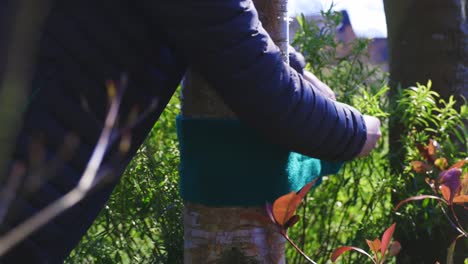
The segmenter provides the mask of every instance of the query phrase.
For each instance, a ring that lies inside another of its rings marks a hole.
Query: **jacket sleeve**
[[[187,60],[216,90],[225,102],[242,120],[272,141],[277,142],[290,149],[314,157],[330,160],[350,160],[358,154],[366,139],[366,128],[362,115],[352,107],[327,99],[314,90],[313,85],[303,79],[301,75],[283,62],[278,49],[260,23],[256,9],[251,0],[201,0],[195,1],[173,0],[164,0],[160,1],[151,1],[152,11],[159,17],[159,21],[167,32],[179,51],[183,53]]]

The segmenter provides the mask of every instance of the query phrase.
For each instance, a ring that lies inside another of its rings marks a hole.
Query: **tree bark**
[[[263,207],[212,207],[186,202],[184,210],[184,263],[234,263],[238,264],[247,263],[285,263],[285,239],[278,233],[276,228],[269,219]],[[236,119],[235,114],[223,102],[212,88],[197,74],[189,70],[184,79],[181,98],[182,104],[182,115],[190,117]],[[287,1],[283,0],[268,1],[264,0],[255,0],[255,4],[259,12],[262,23],[282,52],[284,60],[288,63],[288,38]]]
[[[468,98],[468,47],[467,0],[384,0],[388,31],[388,37],[390,60],[390,83],[392,87],[390,98],[395,98],[397,86],[405,87],[413,86],[418,82],[424,84],[430,79],[433,84],[433,89],[446,99],[453,95],[460,105],[467,102],[461,98]],[[417,231],[419,237],[408,237],[405,230],[396,231],[403,237],[399,238],[402,243],[404,249],[398,257],[400,263],[433,263],[437,260],[442,261],[453,234],[450,230],[434,226],[432,235],[425,230]],[[401,173],[403,164],[401,163],[405,154],[399,140],[403,128],[397,122],[391,121],[390,134],[390,158],[391,166],[395,173]],[[464,247],[456,250],[457,257],[454,263],[462,263],[467,256],[468,249],[466,245]],[[391,117],[395,120],[399,117]]]

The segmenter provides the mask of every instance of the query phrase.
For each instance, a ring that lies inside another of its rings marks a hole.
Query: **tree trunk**
[[[418,82],[424,84],[431,78],[433,85],[433,89],[446,99],[453,94],[460,105],[464,103],[462,97],[468,98],[468,41],[467,4],[465,0],[384,0],[387,21],[390,61],[390,70],[391,98],[395,98],[397,86],[406,87],[413,86]],[[424,230],[417,230],[419,238],[407,236],[405,230],[397,230],[403,238],[398,238],[402,243],[404,249],[399,256],[399,263],[433,263],[437,260],[445,262],[444,256],[450,240],[454,238],[452,231],[438,227],[432,227],[432,234]],[[396,124],[399,122],[390,122],[390,140],[391,166],[395,173],[401,173],[404,154],[399,139],[403,128]],[[455,253],[459,254],[454,263],[462,263],[467,256],[468,250],[466,244],[463,248],[457,249]]]
[[[238,264],[247,263],[285,263],[285,239],[278,233],[276,228],[268,218],[264,207],[212,207],[186,202],[184,210],[184,263],[234,263]],[[235,119],[235,115],[223,102],[216,93],[200,76],[189,70],[185,77],[181,96],[182,106],[182,115],[189,117]],[[288,63],[288,38],[287,1],[283,0],[268,1],[264,0],[256,0],[255,4],[260,14],[260,18],[263,24],[283,53],[284,60]]]

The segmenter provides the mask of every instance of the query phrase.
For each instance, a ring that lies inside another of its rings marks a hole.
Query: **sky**
[[[308,14],[320,13],[320,10],[327,9],[333,4],[336,11],[347,10],[351,24],[357,36],[367,38],[386,38],[387,34],[386,24],[383,4],[383,0],[305,0],[288,0],[290,15],[294,16],[301,13]]]

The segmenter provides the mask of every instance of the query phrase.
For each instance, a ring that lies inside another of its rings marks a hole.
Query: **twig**
[[[300,254],[301,255],[308,261],[313,264],[318,264],[314,261],[309,257],[294,243],[288,236],[285,232],[281,232],[281,233],[285,238]]]
[[[69,192],[31,217],[26,220],[0,238],[0,256],[4,255],[11,248],[23,240],[29,235],[47,223],[58,215],[76,204],[83,199],[96,183],[95,180],[99,169],[109,145],[110,137],[114,128],[118,116],[118,112],[123,92],[126,85],[126,75],[122,76],[120,88],[112,99],[112,103],[108,114],[105,121],[105,125],[90,159],[82,176],[77,186]]]

